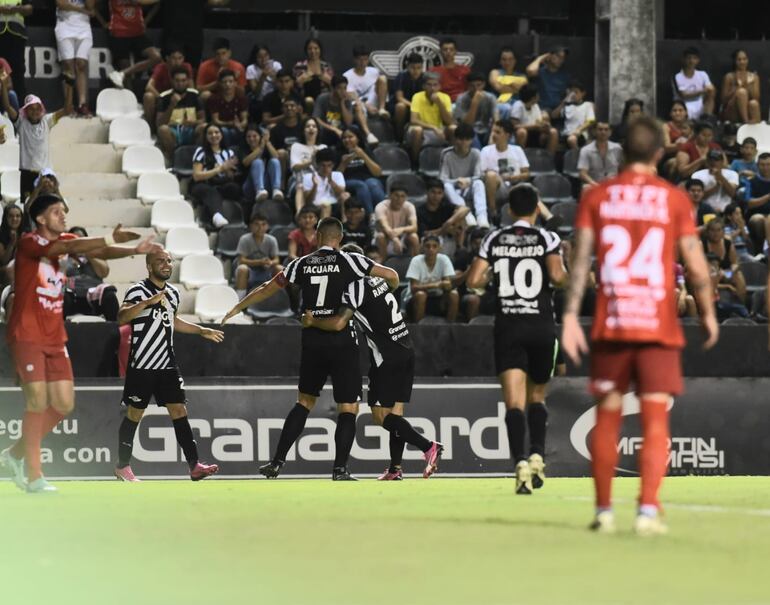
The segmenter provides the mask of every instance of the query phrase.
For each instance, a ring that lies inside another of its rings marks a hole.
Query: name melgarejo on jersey
[[[545,253],[545,248],[541,245],[530,245],[520,246],[513,245],[509,246],[505,245],[492,246],[492,255],[499,257],[509,257],[514,258],[543,256]]]

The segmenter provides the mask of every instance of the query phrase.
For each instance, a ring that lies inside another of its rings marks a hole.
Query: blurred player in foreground
[[[611,501],[611,486],[618,460],[618,441],[622,418],[622,398],[633,382],[641,404],[642,447],[639,453],[641,488],[634,530],[640,535],[666,534],[667,528],[662,520],[658,492],[668,465],[669,409],[671,397],[682,392],[681,350],[685,341],[677,317],[673,266],[679,253],[684,261],[698,305],[706,338],[704,348],[711,348],[719,337],[707,265],[694,221],[692,205],[685,193],[656,175],[656,166],[664,155],[662,130],[653,118],[641,117],[631,123],[624,148],[626,167],[622,173],[588,190],[580,201],[576,223],[577,237],[571,284],[563,317],[562,347],[576,365],[588,347],[577,317],[594,253],[599,270],[597,303],[592,333],[590,388],[597,400],[596,424],[591,441],[592,470],[596,492],[596,517],[590,528],[606,534],[615,530]]]

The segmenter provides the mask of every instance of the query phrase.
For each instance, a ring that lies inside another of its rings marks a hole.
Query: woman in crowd
[[[723,79],[721,100],[722,104],[721,118],[726,121],[746,123],[757,123],[761,122],[760,103],[760,83],[758,73],[749,70],[749,58],[745,50],[739,49],[732,54],[734,70],[726,74]]]
[[[621,144],[625,142],[628,125],[630,121],[644,114],[644,101],[637,98],[632,98],[625,101],[620,123],[612,127],[612,140]]]
[[[224,200],[240,201],[242,197],[241,188],[235,179],[238,169],[238,159],[233,151],[222,146],[223,135],[221,130],[218,126],[211,124],[205,130],[204,144],[196,149],[193,158],[193,185],[191,189],[191,196],[205,206],[215,228],[219,229],[229,222],[223,213]]]
[[[250,57],[249,64],[246,69],[246,76],[248,83],[248,91],[250,95],[257,99],[262,99],[274,90],[274,80],[278,71],[282,70],[282,64],[272,58],[269,48],[264,45],[256,45],[252,50]]]
[[[281,168],[278,152],[270,141],[270,131],[261,132],[258,126],[251,123],[247,128],[245,135],[246,146],[242,163],[248,174],[243,185],[243,191],[247,200],[253,199],[257,202],[263,201],[271,195],[273,199],[282,200],[284,195],[281,189],[281,181],[282,177]],[[270,187],[269,193],[266,187],[266,180]]]
[[[334,74],[331,65],[322,59],[322,47],[319,39],[311,38],[305,42],[305,52],[306,58],[296,63],[294,67],[294,73],[297,85],[305,99],[306,113],[312,113],[312,109],[315,99],[323,92],[330,90],[331,79]]]
[[[382,183],[379,178],[382,173],[381,167],[375,162],[370,153],[361,142],[362,138],[357,128],[353,127],[346,127],[343,131],[341,138],[341,147],[340,151],[341,159],[337,169],[343,173],[347,188],[363,205],[368,215],[372,213],[376,204],[385,199],[386,195]]]
[[[12,281],[12,263],[15,257],[17,246],[22,233],[23,212],[21,208],[14,204],[10,204],[3,209],[2,218],[2,223],[0,223],[0,287]]]
[[[326,148],[326,144],[318,144],[320,128],[317,120],[312,117],[307,117],[303,123],[303,141],[292,144],[290,151],[289,163],[294,177],[299,179],[305,172],[313,172],[313,166],[316,152],[320,149]]]
[[[670,120],[663,124],[664,140],[665,151],[667,156],[675,155],[678,150],[679,145],[686,142],[689,138],[688,133],[692,134],[689,125],[687,110],[686,106],[682,100],[676,100],[672,103],[669,115]]]
[[[488,82],[493,91],[497,93],[497,105],[500,119],[504,120],[509,118],[511,109],[513,104],[518,98],[518,93],[522,86],[528,83],[527,75],[515,71],[516,59],[513,49],[509,47],[505,47],[501,49],[499,61],[499,67],[491,70],[488,77]]]
[[[730,285],[741,302],[745,304],[746,298],[746,284],[739,265],[737,252],[731,240],[725,237],[724,221],[717,217],[708,222],[701,237],[705,255],[713,255],[719,259],[720,277],[720,282]]]

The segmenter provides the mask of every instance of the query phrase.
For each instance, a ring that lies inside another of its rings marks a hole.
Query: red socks
[[[48,407],[43,413],[25,411],[22,428],[22,437],[11,447],[10,454],[17,459],[25,458],[27,466],[29,479],[34,480],[42,475],[40,457],[40,451],[42,438],[53,430],[56,425],[66,417],[51,407]]]
[[[641,420],[643,440],[643,444],[639,454],[639,469],[641,477],[641,491],[639,501],[640,506],[650,505],[660,509],[658,497],[659,489],[667,470],[669,455],[669,425],[667,403],[660,401],[643,399],[641,403]]]
[[[594,479],[596,495],[596,508],[611,508],[611,486],[618,460],[618,452],[617,447],[622,417],[622,409],[608,410],[597,406],[597,418],[596,425],[592,433],[591,444],[591,453],[592,459],[591,466]]]

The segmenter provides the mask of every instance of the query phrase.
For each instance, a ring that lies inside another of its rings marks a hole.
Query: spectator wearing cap
[[[362,103],[367,115],[377,115],[388,118],[390,114],[385,108],[388,97],[388,85],[386,77],[376,68],[369,65],[370,51],[365,47],[360,45],[353,48],[354,67],[346,71],[343,75],[348,81],[348,92],[355,93],[357,102]]]
[[[404,129],[410,118],[411,104],[414,95],[424,90],[424,59],[419,53],[411,53],[407,58],[406,69],[400,72],[397,76],[394,83],[393,114],[397,139],[402,136]]]
[[[694,137],[680,146],[676,156],[676,167],[677,173],[680,179],[684,179],[691,176],[706,165],[706,156],[710,150],[714,150],[721,151],[721,147],[713,140],[714,136],[714,127],[710,122],[704,121],[700,121],[695,124],[694,131]]]
[[[488,142],[489,134],[492,124],[498,119],[497,102],[493,94],[485,91],[486,78],[482,72],[470,72],[467,78],[467,91],[458,96],[454,105],[453,116],[457,123],[464,123],[472,126],[475,134],[473,144],[476,149],[480,149]]]
[[[131,87],[131,82],[126,82],[126,78],[131,78],[136,74],[140,74],[152,68],[162,61],[162,57],[147,35],[143,12],[143,5],[156,4],[159,0],[109,0],[110,19],[109,23],[110,47],[113,63],[118,67],[107,76],[117,88]]]
[[[329,90],[332,85],[331,79],[334,75],[334,71],[331,65],[323,59],[323,48],[321,42],[316,38],[310,38],[305,43],[304,49],[305,53],[305,59],[297,62],[293,69],[297,86],[300,90],[304,99],[306,113],[313,113],[314,102],[321,93]]]
[[[426,314],[437,316],[443,316],[450,322],[456,321],[459,308],[459,294],[453,285],[455,271],[450,258],[446,255],[439,252],[442,244],[436,235],[427,235],[422,238],[422,253],[413,257],[409,265],[406,276],[408,282],[408,286],[404,293],[404,304],[411,314],[412,321],[416,323],[422,320]]]
[[[556,119],[560,117],[558,112],[554,112],[559,106],[564,96],[571,78],[564,65],[569,51],[566,47],[560,46],[554,48],[550,51],[539,56],[527,66],[526,73],[530,80],[536,79],[540,100],[540,105],[542,109],[549,112],[552,119]]]
[[[700,53],[696,47],[688,47],[683,51],[682,60],[682,68],[674,77],[674,86],[677,96],[685,102],[689,118],[696,121],[704,114],[714,114],[716,91],[707,73],[697,69],[700,62]]]
[[[343,223],[343,244],[353,243],[364,249],[371,245],[373,237],[372,233],[364,206],[356,197],[350,197],[345,204],[345,220]]]
[[[433,72],[427,72],[424,78],[424,90],[414,95],[411,103],[410,124],[406,132],[405,140],[411,151],[414,162],[418,162],[419,152],[424,144],[443,144],[450,139],[456,124],[452,115],[452,104],[449,95],[440,91],[439,75]]]
[[[443,249],[454,250],[456,245],[461,244],[465,231],[466,217],[471,210],[465,205],[455,205],[445,194],[445,185],[438,179],[428,179],[426,202],[417,209],[418,234],[421,238],[426,235],[434,235],[439,237]],[[483,184],[482,186],[482,200],[483,198]]]
[[[488,77],[488,82],[490,86],[497,94],[498,113],[501,119],[509,119],[511,112],[512,106],[519,97],[521,88],[529,82],[526,75],[515,71],[516,63],[516,57],[512,47],[503,47],[500,52],[498,67],[491,70]]]
[[[196,87],[201,95],[202,100],[206,102],[211,95],[219,88],[219,75],[222,70],[228,70],[233,72],[237,86],[241,92],[245,92],[247,83],[245,73],[245,67],[239,62],[232,59],[232,53],[229,40],[225,38],[216,38],[211,46],[215,56],[202,62],[197,72]]]
[[[442,65],[431,67],[430,72],[438,74],[440,79],[440,90],[448,95],[453,103],[466,89],[467,83],[467,78],[470,72],[470,68],[466,65],[461,65],[455,62],[457,50],[455,39],[450,38],[445,38],[440,41],[440,52],[442,60]]]
[[[295,92],[295,82],[294,77],[291,71],[287,69],[280,69],[275,77],[275,86],[274,90],[266,95],[262,100],[263,113],[261,122],[269,128],[280,122],[285,117],[285,104],[288,100],[292,100],[298,106],[294,114],[299,120],[303,112],[303,103],[302,98]]]
[[[467,210],[466,203],[471,202],[475,215],[475,221],[473,215],[464,214],[472,225],[476,221],[479,225],[489,226],[487,204],[484,183],[482,179],[481,158],[480,150],[472,148],[474,133],[470,125],[462,123],[455,130],[453,146],[442,151],[440,158],[439,178],[442,182],[445,194],[449,201],[458,208],[463,208]]]
[[[416,211],[414,204],[407,200],[407,192],[401,185],[393,185],[390,191],[389,197],[379,202],[375,208],[376,227],[375,242],[381,257],[386,258],[390,255],[404,255],[415,256],[419,248],[418,227]]]
[[[577,166],[581,182],[588,187],[596,185],[600,181],[617,175],[623,162],[623,150],[621,145],[610,140],[611,128],[608,122],[600,121],[594,124],[594,140],[580,149]]]
[[[245,94],[238,86],[235,73],[228,69],[222,69],[217,76],[219,84],[216,92],[209,97],[207,103],[207,110],[212,122],[221,128],[224,138],[224,144],[227,148],[242,145],[245,130],[248,123],[248,101]]]
[[[22,106],[18,112],[10,105],[7,88],[4,84],[4,76],[0,73],[0,83],[2,83],[2,104],[10,119],[14,121],[19,140],[20,150],[20,156],[19,165],[21,174],[20,183],[21,199],[25,199],[33,189],[35,180],[42,170],[50,167],[49,148],[50,130],[66,112],[65,108],[52,113],[47,113],[44,105],[40,98],[33,94],[27,95]]]
[[[239,240],[237,247],[237,265],[235,273],[235,288],[240,300],[253,288],[269,280],[282,269],[279,258],[279,246],[276,238],[268,233],[269,225],[267,217],[256,210],[252,215],[249,222],[249,233],[245,233]]]
[[[692,175],[693,179],[700,180],[704,185],[704,201],[717,211],[721,213],[729,203],[733,201],[739,184],[739,178],[738,173],[726,167],[727,163],[724,154],[721,150],[710,150],[707,155],[706,168],[697,171]]]
[[[516,142],[521,148],[532,147],[545,147],[553,156],[556,152],[559,140],[558,130],[551,126],[549,113],[541,111],[539,104],[539,96],[536,86],[527,83],[519,89],[519,97],[510,108],[510,119],[516,130]]]
[[[157,104],[161,94],[173,88],[173,72],[178,67],[183,67],[188,76],[188,87],[194,82],[192,65],[185,60],[185,55],[179,46],[170,46],[165,50],[164,61],[155,66],[145,88],[143,99],[144,117],[151,125],[155,124],[156,118]]]
[[[564,124],[562,135],[568,148],[575,149],[587,142],[589,129],[595,121],[594,103],[586,100],[587,90],[581,82],[573,81],[569,83],[567,94],[555,111],[564,119]]]
[[[340,159],[338,170],[343,173],[347,188],[365,208],[367,214],[371,214],[374,209],[374,205],[385,198],[385,192],[380,178],[382,170],[362,141],[362,135],[356,127],[346,127],[343,131],[341,136]]]
[[[26,70],[25,52],[28,35],[25,23],[25,18],[33,14],[32,0],[3,0],[0,15],[0,56],[6,59],[11,68],[8,73],[12,71],[17,74],[17,80],[14,87],[19,98],[23,100],[26,96],[25,76]]]
[[[177,65],[171,71],[172,88],[161,93],[158,102],[158,111],[156,121],[156,126],[159,144],[170,161],[177,146],[200,143],[205,127],[205,112],[198,91],[190,87],[191,79],[188,71],[183,65]]]
[[[335,162],[335,154],[333,150],[327,148],[318,150],[315,156],[315,173],[304,173],[301,181],[297,185],[295,197],[295,203],[297,212],[306,205],[315,205],[319,210],[321,218],[332,216],[332,206],[340,208],[335,212],[340,216],[344,217],[344,203],[351,195],[345,190],[346,182],[341,172],[334,170]]]

